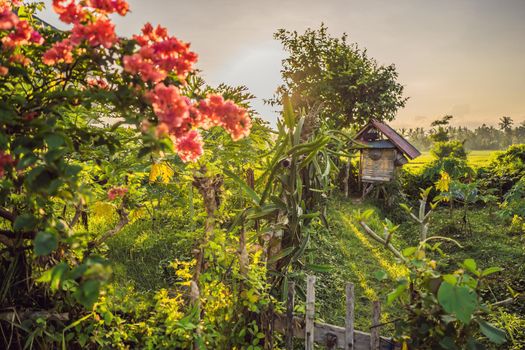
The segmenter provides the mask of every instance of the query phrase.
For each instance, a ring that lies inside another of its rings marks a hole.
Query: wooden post
[[[351,162],[351,158],[348,158],[345,165],[344,182],[344,190],[345,198],[348,198],[349,196],[349,186],[350,172]]]
[[[305,330],[305,350],[314,350],[314,329],[315,307],[315,284],[316,276],[308,276],[307,279],[306,311]]]
[[[345,350],[354,350],[354,284],[349,282],[346,286],[346,305],[345,328]]]
[[[286,320],[286,324],[285,345],[287,350],[293,350],[293,318],[294,304],[295,286],[295,282],[289,282],[288,287],[287,303]]]
[[[370,349],[373,350],[379,350],[380,348],[380,334],[379,330],[380,318],[380,303],[379,301],[375,301],[373,302],[372,325],[370,333]]]

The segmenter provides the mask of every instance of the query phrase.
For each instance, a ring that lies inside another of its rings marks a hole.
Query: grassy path
[[[405,269],[397,263],[393,254],[381,247],[358,228],[358,225],[352,213],[358,208],[362,210],[365,206],[361,205],[357,206],[346,200],[345,202],[334,202],[329,211],[330,231],[326,230],[316,235],[314,244],[316,251],[316,262],[333,266],[331,271],[319,277],[318,301],[320,299],[319,315],[325,320],[332,323],[344,325],[344,290],[346,282],[351,282],[355,283],[356,307],[356,329],[367,331],[370,326],[371,304],[372,300],[384,300],[385,296],[391,291],[392,287],[388,282],[381,281],[374,277],[379,271],[384,271],[393,279],[400,277],[405,273]],[[395,311],[388,307],[383,306],[382,321],[387,322],[391,320]],[[380,224],[378,218],[371,219],[371,225],[377,228]],[[385,331],[387,334],[391,327],[386,327]]]

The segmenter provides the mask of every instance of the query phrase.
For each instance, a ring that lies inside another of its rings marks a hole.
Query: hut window
[[[368,152],[369,156],[369,158],[375,161],[376,161],[382,158],[382,153],[380,149],[373,149]]]

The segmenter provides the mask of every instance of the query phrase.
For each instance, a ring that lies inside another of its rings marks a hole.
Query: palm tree
[[[511,129],[514,122],[513,121],[511,117],[504,116],[500,118],[500,122],[498,124],[500,128],[500,130],[503,130],[507,132]]]

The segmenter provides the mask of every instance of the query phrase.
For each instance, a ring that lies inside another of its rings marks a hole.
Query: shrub
[[[443,158],[453,157],[462,159],[466,159],[467,155],[466,151],[464,147],[464,143],[456,140],[448,141],[435,142],[431,150],[431,154],[440,159]]]
[[[480,176],[483,184],[486,188],[497,188],[502,196],[510,190],[521,178],[525,176],[525,144],[511,145],[506,151],[499,154],[496,157],[487,167],[480,172]]]
[[[403,206],[411,218],[420,225],[420,239],[418,245],[399,250],[392,242],[392,238],[398,228],[385,221],[384,232],[380,234],[372,229],[366,222],[371,215],[370,211],[358,214],[358,220],[368,235],[393,253],[407,266],[409,273],[398,279],[397,287],[387,296],[387,304],[397,302],[404,311],[404,315],[395,323],[397,340],[403,343],[403,348],[420,349],[473,349],[484,348],[478,336],[482,334],[493,343],[500,345],[506,342],[506,333],[486,321],[488,313],[489,320],[492,312],[490,305],[484,301],[480,292],[486,282],[486,277],[503,269],[493,267],[481,270],[473,259],[465,259],[454,272],[449,272],[453,269],[440,247],[441,242],[430,244],[430,240],[446,240],[456,242],[448,238],[436,236],[427,237],[430,217],[438,202],[429,203],[431,210],[426,210],[431,188],[422,191],[419,209],[414,211],[409,206]]]

